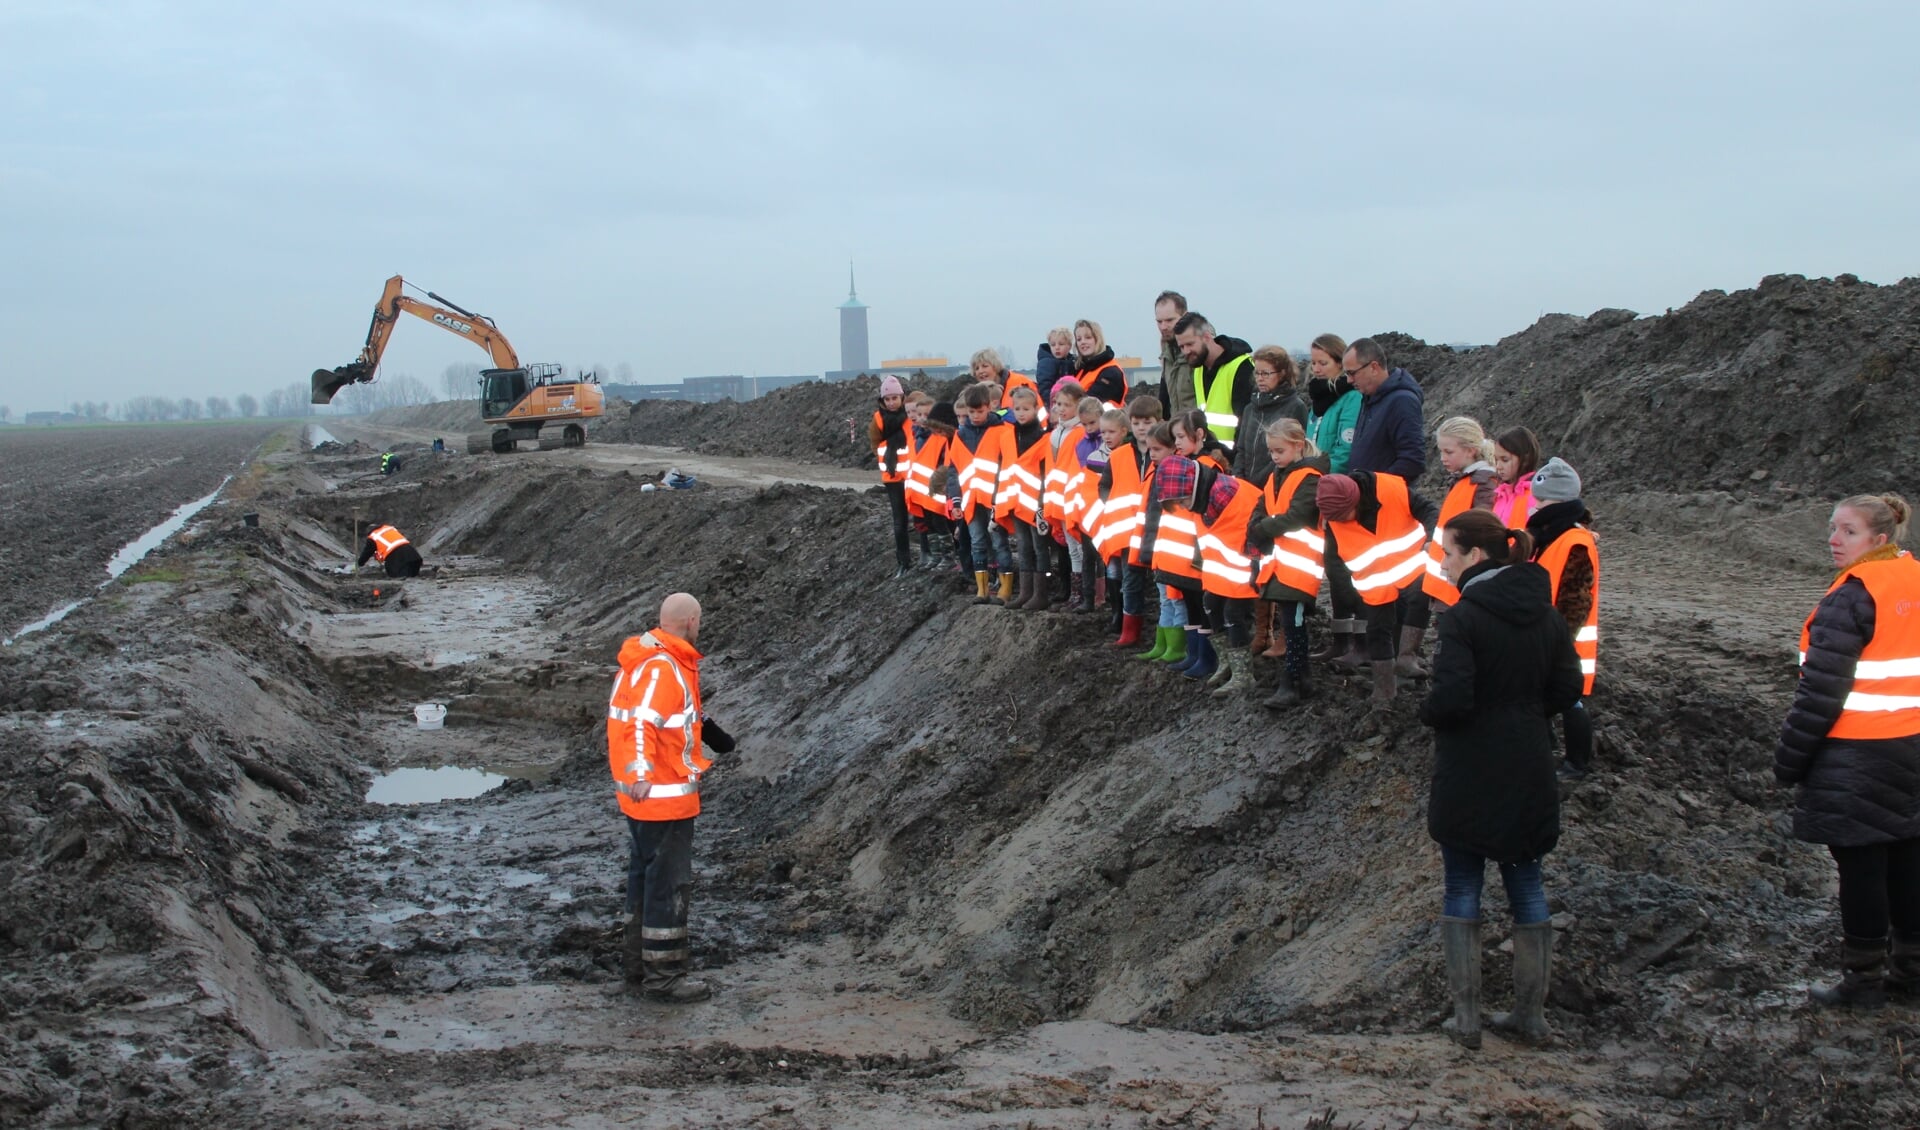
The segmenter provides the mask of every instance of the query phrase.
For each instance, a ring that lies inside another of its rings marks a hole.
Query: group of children
[[[1250,695],[1254,657],[1282,659],[1279,685],[1263,704],[1284,711],[1311,697],[1313,658],[1353,671],[1371,667],[1375,702],[1389,702],[1403,681],[1426,675],[1418,653],[1430,606],[1451,605],[1459,596],[1440,568],[1442,526],[1464,509],[1489,509],[1505,526],[1532,531],[1536,559],[1553,575],[1556,605],[1574,631],[1590,693],[1597,645],[1598,556],[1577,474],[1561,459],[1546,460],[1532,431],[1516,427],[1491,440],[1473,418],[1450,417],[1434,435],[1450,485],[1437,507],[1396,474],[1349,470],[1344,463],[1360,393],[1348,387],[1304,398],[1299,411],[1271,415],[1233,436],[1215,436],[1199,409],[1166,418],[1157,396],[1128,396],[1123,371],[1102,355],[1096,326],[1082,346],[1101,365],[1050,374],[1047,404],[1035,379],[1005,370],[991,350],[975,354],[972,383],[949,405],[886,377],[869,434],[893,511],[897,577],[912,571],[908,529],[920,531],[921,568],[972,572],[975,602],[1026,611],[1090,612],[1105,604],[1115,648],[1142,643],[1148,608],[1157,608],[1151,645],[1138,655],[1208,687],[1215,698]],[[1568,773],[1583,773],[1591,758],[1591,729],[1583,705],[1564,714]],[[1306,621],[1324,584],[1332,590],[1331,642],[1310,653]],[[1323,352],[1339,358],[1330,334],[1313,345],[1317,377]]]

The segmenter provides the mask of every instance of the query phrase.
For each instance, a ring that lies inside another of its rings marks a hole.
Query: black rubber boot
[[[1844,938],[1842,954],[1842,978],[1836,985],[1829,987],[1814,987],[1809,992],[1810,998],[1818,1005],[1866,1010],[1879,1009],[1885,1002],[1888,965],[1888,942],[1886,938],[1872,939],[1855,938],[1849,935]]]
[[[1443,1024],[1443,1031],[1460,1046],[1472,1050],[1482,1047],[1480,1001],[1482,956],[1481,943],[1482,920],[1442,917],[1442,938],[1447,978],[1454,1011],[1454,1016]]]
[[[1920,997],[1920,934],[1910,935],[1896,928],[1892,934],[1890,960],[1883,987],[1890,994],[1909,998]]]
[[[1550,971],[1554,932],[1550,921],[1531,924],[1516,924],[1513,929],[1514,1009],[1510,1012],[1492,1014],[1488,1020],[1489,1024],[1508,1037],[1531,1046],[1544,1047],[1552,1042],[1552,1032],[1545,1019],[1544,1008]]]

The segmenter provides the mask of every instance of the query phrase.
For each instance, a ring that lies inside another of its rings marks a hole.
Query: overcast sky
[[[0,0],[0,401],[18,413],[81,399],[258,394],[354,357],[384,280],[394,273],[495,319],[526,361],[631,366],[637,379],[820,372],[838,366],[837,315],[851,258],[870,312],[873,360],[927,348],[961,358],[978,345],[1015,344],[1024,366],[1048,326],[1090,316],[1123,352],[1153,354],[1152,295],[1180,289],[1225,333],[1300,348],[1317,332],[1406,331],[1434,341],[1496,341],[1546,312],[1681,306],[1703,288],[1741,289],[1776,271],[1893,282],[1916,271],[1920,5],[1761,2],[1208,4],[598,3],[162,3]],[[455,336],[410,319],[398,328],[385,367],[437,385],[445,365],[486,359]]]

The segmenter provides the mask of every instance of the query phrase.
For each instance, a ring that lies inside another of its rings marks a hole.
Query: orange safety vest
[[[1010,519],[1016,519],[1031,525],[1040,517],[1047,464],[1048,445],[1045,432],[1033,441],[1025,451],[1015,454],[1017,440],[1010,426],[1004,444],[1005,454],[994,509],[996,518],[1004,522]]]
[[[917,444],[907,469],[906,500],[910,512],[945,517],[949,498],[944,494],[934,492],[931,484],[946,460],[952,437],[938,433],[931,433],[925,443]]]
[[[904,446],[895,449],[895,471],[891,474],[886,471],[886,462],[887,450],[884,437],[876,447],[876,465],[880,471],[882,482],[895,482],[904,481],[907,477],[907,466],[913,455],[914,443],[913,439],[912,422],[903,422]],[[882,427],[882,414],[876,409],[873,419],[875,429]]]
[[[1587,548],[1593,567],[1592,604],[1584,624],[1574,629],[1574,642],[1584,679],[1583,694],[1590,695],[1593,689],[1596,669],[1599,610],[1599,558],[1596,538],[1586,527],[1575,527],[1562,534],[1536,557],[1535,561],[1550,573],[1553,594],[1556,603],[1560,593],[1562,576],[1573,548],[1582,545]]]
[[[1247,552],[1248,529],[1253,513],[1261,498],[1261,492],[1242,480],[1232,479],[1237,488],[1235,495],[1212,523],[1204,523],[1199,543],[1202,557],[1202,582],[1204,591],[1231,599],[1250,599],[1259,595],[1255,583],[1259,569],[1258,556]]]
[[[1085,435],[1084,425],[1076,424],[1062,433],[1052,429],[1044,438],[1049,451],[1042,495],[1042,513],[1049,523],[1064,529],[1078,508],[1078,490],[1084,473],[1077,458],[1077,444]]]
[[[1036,417],[1044,425],[1048,423],[1048,415],[1045,402],[1040,397],[1040,390],[1034,379],[1024,374],[1010,371],[1003,385],[1002,399],[999,407],[1003,409],[1012,409],[1012,392],[1019,387],[1026,387],[1032,389],[1038,402]]]
[[[1118,376],[1121,387],[1121,394],[1118,400],[1107,400],[1102,402],[1109,408],[1124,409],[1127,401],[1128,385],[1126,370],[1115,360],[1110,360],[1098,368],[1088,373],[1076,374],[1073,378],[1086,392],[1091,393],[1093,383],[1108,369],[1113,369]]]
[[[1340,558],[1349,570],[1354,586],[1364,602],[1372,606],[1394,602],[1405,585],[1423,574],[1426,558],[1424,545],[1429,535],[1411,511],[1408,486],[1402,477],[1386,473],[1374,474],[1374,491],[1379,504],[1375,530],[1368,530],[1356,520],[1326,522],[1327,529],[1334,534]]]
[[[1201,554],[1199,542],[1204,529],[1198,513],[1183,507],[1171,510],[1163,502],[1156,529],[1150,564],[1155,571],[1197,581],[1201,580]]]
[[[1883,740],[1920,735],[1920,562],[1904,550],[1897,557],[1857,563],[1840,573],[1826,591],[1830,593],[1850,577],[1860,580],[1875,603],[1874,636],[1865,644],[1855,668],[1853,684],[1828,738],[1848,740]],[[1814,614],[1810,612],[1800,634],[1800,653],[1803,664]]]
[[[1131,444],[1124,444],[1110,456],[1110,486],[1107,499],[1088,511],[1088,524],[1093,526],[1096,548],[1103,558],[1110,559],[1128,548],[1140,546],[1144,520],[1144,482],[1138,467],[1138,449]]]
[[[1426,594],[1448,606],[1456,604],[1460,596],[1459,590],[1447,577],[1441,565],[1444,554],[1443,533],[1447,521],[1471,508],[1476,486],[1470,475],[1462,475],[1454,483],[1443,500],[1435,527],[1427,547],[1428,560],[1422,586]],[[1555,584],[1557,592],[1557,574]]]
[[[988,425],[975,449],[969,450],[965,442],[957,436],[948,451],[958,472],[959,489],[963,503],[963,517],[970,521],[980,505],[993,512],[1001,478],[1006,443],[1011,437],[1011,426],[1001,421]]]
[[[682,819],[699,814],[699,778],[711,765],[701,746],[701,704],[697,669],[702,656],[691,644],[659,628],[624,641],[619,656],[620,667],[609,702],[607,731],[610,767],[615,783],[631,784],[644,780],[653,787],[644,801],[617,792],[623,814],[636,820],[663,821]]]
[[[1259,581],[1262,585],[1272,582],[1309,594],[1317,593],[1324,578],[1324,538],[1322,528],[1318,523],[1311,527],[1304,527],[1281,534],[1261,560]],[[1286,513],[1298,490],[1314,485],[1313,480],[1324,473],[1314,467],[1301,467],[1291,472],[1282,480],[1277,470],[1268,478],[1263,494],[1267,515],[1272,516]]]
[[[409,543],[407,538],[391,525],[383,525],[371,531],[367,536],[375,542],[375,559],[383,563],[394,550]]]

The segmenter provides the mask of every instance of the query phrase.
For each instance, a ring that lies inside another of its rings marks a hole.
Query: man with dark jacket
[[[1352,343],[1342,362],[1344,374],[1362,395],[1362,404],[1354,432],[1348,466],[1349,471],[1374,471],[1396,474],[1414,485],[1424,472],[1426,464],[1422,390],[1412,375],[1404,369],[1390,368],[1383,348],[1371,338],[1361,338]]]
[[[1205,411],[1209,435],[1231,450],[1238,430],[1239,417],[1253,396],[1255,389],[1251,359],[1252,348],[1246,341],[1218,334],[1202,314],[1190,311],[1176,322],[1174,329],[1175,343],[1192,367],[1194,399],[1197,407]]]
[[[1404,478],[1412,490],[1426,469],[1422,389],[1406,369],[1390,368],[1384,350],[1374,339],[1362,337],[1352,343],[1342,361],[1343,374],[1363,396],[1349,454],[1348,473],[1366,471],[1388,473]],[[1427,673],[1420,662],[1420,646],[1431,616],[1430,602],[1417,586],[1406,591],[1400,603],[1396,666],[1400,676],[1419,676]],[[1438,508],[1431,508],[1432,516],[1422,513],[1420,518],[1431,536]],[[1359,657],[1350,654],[1349,663]]]
[[[1180,293],[1169,290],[1161,293],[1155,301],[1154,311],[1160,342],[1161,380],[1160,398],[1169,417],[1194,407],[1192,391],[1192,367],[1175,342],[1174,325],[1189,312],[1187,301]]]

